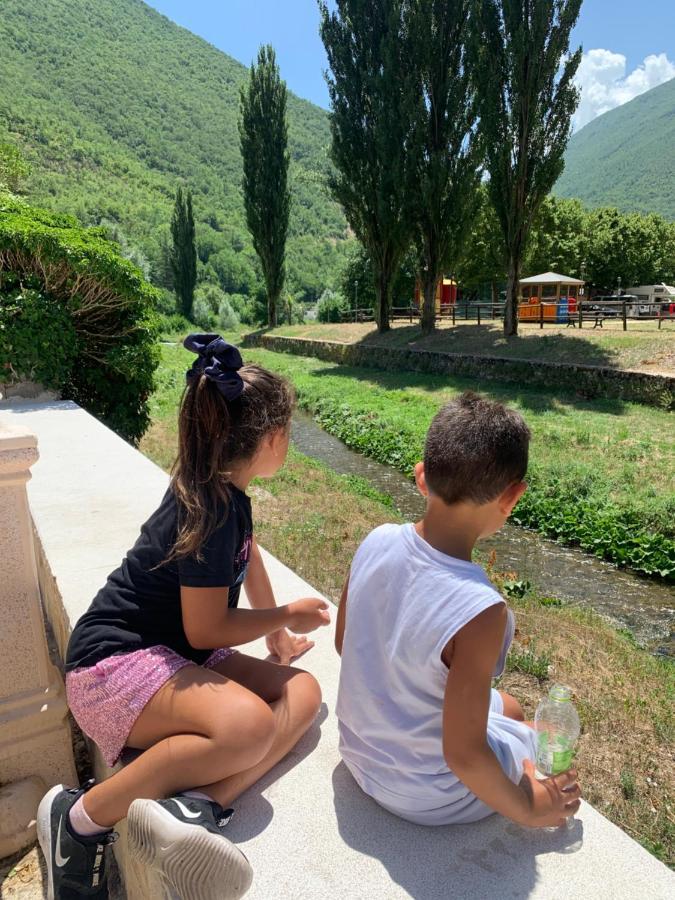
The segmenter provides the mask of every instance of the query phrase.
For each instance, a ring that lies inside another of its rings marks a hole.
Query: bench
[[[675,874],[585,802],[571,830],[552,834],[521,828],[497,816],[473,825],[429,829],[404,822],[383,810],[361,792],[340,760],[334,711],[340,664],[333,648],[332,628],[316,634],[317,645],[300,663],[320,679],[324,701],[317,722],[287,758],[240,799],[228,833],[250,858],[255,874],[250,900],[327,900],[374,900],[463,898],[537,898],[541,900],[579,900],[607,896],[615,900],[663,900],[675,896]],[[62,655],[72,627],[106,577],[138,535],[139,525],[156,508],[168,481],[165,473],[72,402],[0,404],[0,414],[36,432],[40,453],[28,491],[36,531],[42,595]],[[317,592],[275,558],[264,554],[279,603]],[[121,840],[115,845],[128,900],[141,900],[124,856],[124,827]],[[257,642],[245,651],[265,655],[263,642]],[[102,772],[102,763],[93,747],[97,771]]]

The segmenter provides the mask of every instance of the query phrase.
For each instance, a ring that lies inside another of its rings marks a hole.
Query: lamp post
[[[355,289],[354,312],[354,321],[357,322],[358,299],[358,287],[359,283],[357,278],[355,281]]]

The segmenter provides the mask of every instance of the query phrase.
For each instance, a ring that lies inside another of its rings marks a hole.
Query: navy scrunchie
[[[188,381],[203,375],[215,383],[218,389],[228,401],[236,400],[242,393],[244,389],[244,382],[238,371],[243,365],[243,360],[238,349],[225,341],[222,337],[216,334],[189,334],[184,341],[184,347],[198,356],[190,370],[185,374]]]

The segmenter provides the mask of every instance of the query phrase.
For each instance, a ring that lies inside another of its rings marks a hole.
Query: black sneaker
[[[73,900],[80,897],[107,898],[106,871],[106,847],[117,839],[117,833],[110,831],[89,837],[76,834],[69,822],[69,814],[73,805],[94,782],[90,782],[82,789],[64,789],[62,785],[55,786],[45,795],[39,806],[37,818],[37,830],[39,842],[47,863],[48,877],[48,900]]]
[[[233,813],[208,800],[183,796],[179,796],[161,800],[136,799],[131,805],[127,817],[129,854],[144,887],[144,895],[154,900],[237,900],[249,890],[253,876],[252,869],[245,855],[225,837],[224,830]]]

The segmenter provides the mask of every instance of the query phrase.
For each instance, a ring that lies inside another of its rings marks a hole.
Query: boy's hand
[[[288,608],[291,617],[287,627],[296,634],[300,634],[313,631],[322,626],[329,624],[330,620],[327,601],[317,598],[304,598],[291,603]]]
[[[267,635],[266,640],[267,648],[271,654],[277,657],[281,665],[289,665],[291,661],[297,658],[309,650],[314,646],[314,642],[309,640],[303,635],[297,637],[288,633],[285,628]]]
[[[564,824],[565,819],[573,815],[579,809],[581,793],[575,769],[541,780],[536,778],[535,767],[531,760],[525,760],[523,764],[523,775],[519,785],[528,797],[530,812],[523,824],[533,827],[558,826]]]

